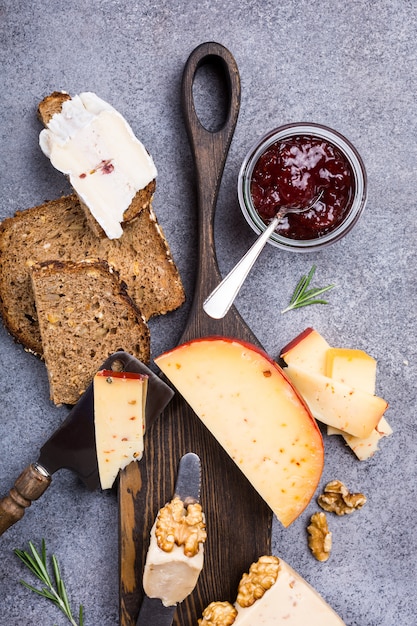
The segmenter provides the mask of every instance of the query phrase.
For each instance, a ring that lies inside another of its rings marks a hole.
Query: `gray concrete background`
[[[412,0],[380,1],[233,0],[189,2],[108,0],[15,2],[4,0],[0,3],[1,219],[70,191],[63,177],[50,166],[38,147],[37,101],[57,88],[73,93],[91,89],[121,111],[153,155],[159,174],[154,206],[187,289],[187,304],[173,314],[151,321],[152,356],[175,345],[184,326],[193,295],[196,261],[196,201],[192,160],[180,109],[179,87],[184,64],[190,52],[203,41],[219,41],[236,57],[242,81],[241,111],[222,182],[216,218],[216,245],[221,272],[225,275],[255,239],[240,213],[236,196],[236,179],[241,161],[252,143],[268,130],[283,123],[302,121],[322,122],[345,134],[357,147],[366,164],[369,180],[368,206],[360,222],[344,240],[317,254],[293,255],[267,246],[237,299],[237,308],[268,352],[275,357],[283,345],[307,326],[315,326],[332,345],[365,349],[378,359],[378,392],[391,403],[387,416],[395,431],[372,460],[360,464],[337,439],[325,439],[326,461],[322,484],[336,477],[369,497],[366,506],[356,515],[331,520],[335,548],[327,564],[317,563],[308,551],[305,530],[310,514],[317,509],[315,503],[287,530],[274,523],[273,548],[319,590],[349,626],[413,626],[417,625],[416,440],[416,211],[416,150],[417,3]],[[52,605],[17,584],[20,577],[30,578],[11,551],[44,538],[60,560],[72,602],[85,604],[86,626],[113,625],[118,623],[117,504],[114,492],[89,494],[71,473],[63,471],[54,476],[52,487],[0,541],[0,623],[8,626],[68,623]],[[0,424],[0,487],[4,494],[67,413],[50,405],[45,365],[16,345],[1,325]],[[281,315],[298,278],[316,263],[316,285],[337,284],[329,295],[330,305],[310,307]]]

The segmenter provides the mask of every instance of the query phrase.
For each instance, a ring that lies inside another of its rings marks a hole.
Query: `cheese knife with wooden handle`
[[[76,473],[89,490],[93,491],[100,486],[95,440],[93,387],[92,383],[75,406],[71,410],[62,424],[42,447],[37,461],[29,465],[21,474],[8,494],[0,500],[0,535],[22,518],[27,508],[44,493],[51,483],[53,474],[60,469],[69,469]],[[161,413],[173,396],[173,392],[169,387],[138,360],[124,351],[117,351],[105,361],[100,369],[114,369],[149,374],[148,398],[145,412],[148,423]]]

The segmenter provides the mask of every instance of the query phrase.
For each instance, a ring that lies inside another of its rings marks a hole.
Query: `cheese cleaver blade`
[[[0,500],[0,535],[16,522],[23,517],[26,508],[43,494],[51,483],[52,475],[60,469],[70,469],[77,474],[89,490],[93,491],[100,486],[95,441],[93,384],[91,383],[61,425],[42,447],[37,462],[30,464],[17,479],[9,494]],[[117,351],[108,358],[99,369],[144,373],[149,376],[145,418],[148,424],[161,413],[173,396],[173,391],[155,374],[133,356],[123,351]]]
[[[199,501],[200,497],[201,477],[201,467],[200,458],[194,453],[185,453],[180,460],[175,488],[174,498],[177,495],[186,505]],[[151,598],[145,595],[141,606],[136,624],[136,626],[171,626],[177,605],[165,606],[159,598]]]

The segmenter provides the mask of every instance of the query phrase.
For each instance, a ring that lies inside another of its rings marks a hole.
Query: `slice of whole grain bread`
[[[155,315],[164,314],[177,308],[184,302],[185,296],[180,276],[172,258],[167,241],[150,205],[135,219],[126,224],[122,238],[113,240],[97,237],[86,224],[86,218],[75,194],[54,200],[33,208],[17,212],[15,216],[4,220],[0,225],[0,313],[9,332],[28,349],[42,356],[43,351],[30,277],[30,268],[37,263],[53,260],[68,261],[78,261],[90,258],[96,258],[107,262],[118,272],[122,281],[126,283],[129,295],[146,320]]]
[[[56,404],[75,404],[92,380],[95,373],[108,356],[121,348],[147,364],[150,358],[150,339],[148,327],[140,312],[127,294],[125,286],[119,279],[118,274],[104,261],[91,259],[86,261],[72,262],[54,261],[32,265],[31,278],[50,387],[50,398]]]
[[[156,181],[154,178],[145,188],[138,191],[134,197],[130,205],[123,214],[123,228],[126,223],[137,217],[142,210],[151,204],[156,187]],[[61,112],[62,106],[65,101],[72,98],[68,93],[55,91],[46,97],[39,103],[37,112],[39,120],[46,126],[54,114]],[[96,235],[100,237],[107,237],[100,224],[95,219],[86,205],[79,199],[80,205],[84,211],[88,225]]]

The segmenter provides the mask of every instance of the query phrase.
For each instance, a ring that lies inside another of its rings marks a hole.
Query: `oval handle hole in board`
[[[221,63],[215,57],[212,61],[209,57],[198,67],[194,77],[192,90],[195,110],[198,118],[203,127],[210,132],[217,132],[223,127],[227,119],[230,102],[229,92],[230,90],[227,76]]]

